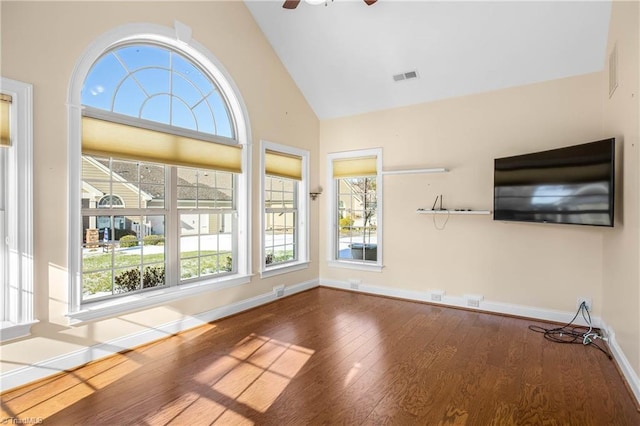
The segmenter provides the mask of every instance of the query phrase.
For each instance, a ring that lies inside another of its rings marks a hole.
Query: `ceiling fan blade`
[[[369,6],[375,3],[376,3],[377,0],[364,0],[365,3]]]
[[[295,9],[299,4],[301,0],[286,0],[283,5],[283,8],[288,9]]]

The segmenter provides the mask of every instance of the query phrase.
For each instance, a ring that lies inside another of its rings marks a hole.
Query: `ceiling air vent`
[[[394,75],[393,76],[393,80],[397,82],[405,80],[417,78],[418,76],[417,71],[413,70],[415,71],[411,71]]]

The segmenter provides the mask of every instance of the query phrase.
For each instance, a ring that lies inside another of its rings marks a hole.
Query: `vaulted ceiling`
[[[611,5],[609,1],[434,1],[414,1],[380,0],[368,7],[363,0],[328,0],[327,4],[313,5],[302,1],[294,11],[282,8],[283,1],[244,1],[273,48],[319,118],[326,119],[438,100],[600,71],[604,68]],[[417,78],[395,81],[393,76],[416,71]]]

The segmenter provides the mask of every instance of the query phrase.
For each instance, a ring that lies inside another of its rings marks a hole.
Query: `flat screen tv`
[[[614,179],[615,139],[613,138],[589,143],[523,155],[495,159],[494,170],[494,220],[605,226],[612,227],[614,223]]]

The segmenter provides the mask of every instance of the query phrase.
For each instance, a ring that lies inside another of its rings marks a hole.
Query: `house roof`
[[[190,181],[182,177],[178,177],[178,185],[180,188],[180,197],[183,199],[188,199],[192,200],[196,198],[196,190],[200,199],[208,200],[231,201],[231,196],[226,193],[201,182],[196,185],[196,181]],[[141,173],[141,182],[139,186],[141,190],[148,194],[154,199],[164,199],[164,185],[165,177],[164,168],[150,165],[151,166],[143,166]],[[138,172],[137,165],[133,162],[123,162],[117,161],[113,163],[113,172],[117,174],[127,181],[133,181]],[[100,159],[97,162],[108,168],[108,160]],[[130,184],[135,185],[135,183]]]

